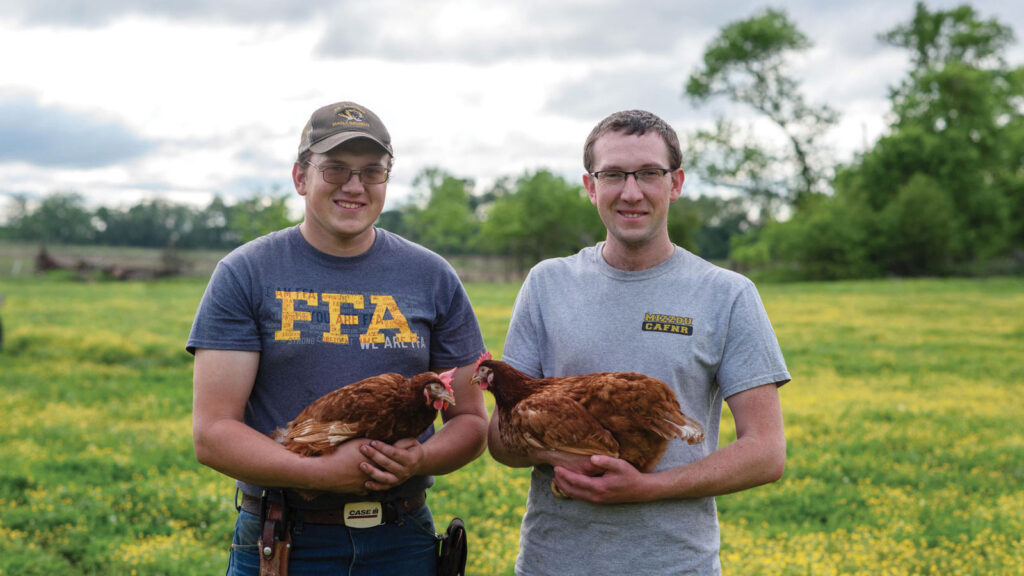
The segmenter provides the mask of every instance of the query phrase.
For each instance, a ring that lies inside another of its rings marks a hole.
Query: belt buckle
[[[381,502],[369,501],[362,502],[350,502],[345,504],[344,509],[344,525],[350,528],[369,528],[378,526],[384,523],[384,519],[383,506]]]

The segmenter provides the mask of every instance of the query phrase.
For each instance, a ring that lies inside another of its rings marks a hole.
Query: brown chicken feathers
[[[417,437],[433,423],[439,411],[456,404],[450,384],[454,370],[439,375],[432,372],[427,372],[408,378],[396,373],[386,373],[350,384],[326,394],[314,401],[286,426],[275,431],[273,437],[288,449],[304,456],[319,456],[333,451],[337,445],[354,438],[365,438],[392,443],[403,438]]]
[[[531,449],[554,450],[583,455],[602,454],[626,460],[643,473],[652,470],[668,448],[669,441],[676,437],[692,445],[705,440],[701,424],[684,414],[672,390],[661,380],[633,372],[607,372],[565,377],[533,379],[503,362],[490,359],[486,353],[477,364],[473,382],[492,393],[499,416],[499,432],[502,442],[511,450],[525,454]],[[565,497],[553,484],[555,495]]]

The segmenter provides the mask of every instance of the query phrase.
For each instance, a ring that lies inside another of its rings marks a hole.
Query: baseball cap
[[[389,133],[377,115],[368,109],[356,103],[345,101],[321,107],[314,112],[303,129],[298,151],[300,155],[307,150],[317,153],[325,153],[350,140],[358,138],[367,138],[381,146],[390,156],[394,156]]]

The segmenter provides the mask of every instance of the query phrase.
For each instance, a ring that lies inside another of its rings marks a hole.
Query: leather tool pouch
[[[288,576],[288,562],[291,546],[291,532],[288,527],[286,509],[284,503],[269,502],[265,493],[261,504],[263,521],[261,537],[258,541],[258,548],[260,560],[260,576]]]
[[[464,523],[460,518],[456,517],[452,520],[440,541],[437,571],[437,576],[464,576],[468,552],[467,534]]]

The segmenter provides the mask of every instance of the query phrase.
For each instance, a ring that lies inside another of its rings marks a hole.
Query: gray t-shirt
[[[705,429],[706,441],[693,447],[675,439],[655,470],[677,467],[706,457],[717,448],[723,398],[770,382],[780,385],[791,379],[756,287],[747,278],[711,264],[677,246],[671,259],[651,269],[631,273],[613,268],[601,256],[603,242],[569,257],[546,260],[531,270],[516,300],[502,359],[533,377],[563,376],[605,371],[636,371],[665,381],[676,393],[685,414],[697,419]],[[642,504],[596,505],[578,501],[555,499],[549,487],[554,474],[549,466],[534,467],[515,572],[522,575],[609,574],[719,574],[719,534],[714,498],[666,500]]]
[[[290,421],[312,401],[337,388],[380,373],[395,372],[409,376],[433,369],[471,364],[485,347],[469,300],[454,270],[444,259],[426,249],[379,228],[374,245],[366,253],[349,259],[318,252],[305,240],[297,226],[263,236],[233,251],[218,264],[199,305],[186,349],[192,353],[197,348],[258,351],[261,356],[255,384],[245,409],[244,422],[265,434]],[[432,484],[430,477],[416,477],[382,497],[412,494]],[[347,498],[339,496],[329,499],[319,499],[309,507],[332,506]],[[262,488],[239,482],[244,493],[259,497]],[[433,431],[428,429],[420,439],[428,438]]]

